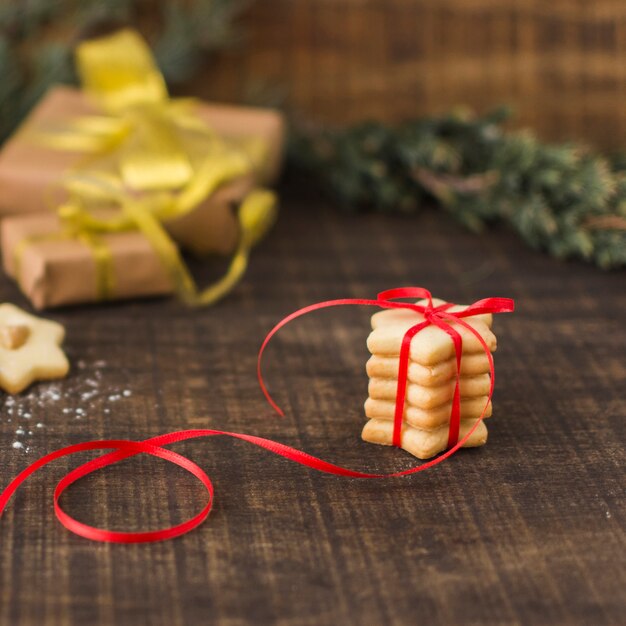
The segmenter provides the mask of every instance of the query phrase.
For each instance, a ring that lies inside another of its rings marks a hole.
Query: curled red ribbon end
[[[440,463],[453,454],[465,443],[483,418],[493,391],[495,374],[491,354],[484,340],[474,328],[460,318],[483,313],[501,313],[514,311],[514,301],[504,298],[489,298],[477,302],[460,312],[452,313],[448,311],[452,304],[433,307],[431,294],[423,288],[400,288],[382,292],[376,300],[360,299],[344,299],[321,302],[296,311],[279,322],[267,335],[259,351],[257,369],[260,386],[270,405],[283,416],[282,411],[272,399],[265,385],[261,372],[261,359],[267,344],[280,328],[298,317],[323,308],[345,305],[376,306],[382,308],[407,308],[423,314],[426,319],[408,330],[403,339],[400,358],[394,427],[394,445],[400,445],[401,427],[406,391],[409,352],[411,339],[424,328],[433,323],[449,334],[454,342],[457,365],[456,381],[449,433],[448,450],[432,460],[407,470],[385,474],[374,474],[351,470],[328,462],[281,443],[252,435],[209,429],[186,430],[162,435],[138,442],[127,440],[98,440],[68,446],[44,456],[23,470],[0,495],[0,517],[11,497],[23,482],[36,471],[57,459],[88,450],[113,450],[84,464],[68,473],[57,485],[54,492],[54,511],[61,524],[75,534],[98,542],[139,543],[161,541],[174,538],[191,531],[204,521],[211,511],[214,492],[210,478],[198,465],[187,458],[162,446],[190,439],[217,436],[228,436],[248,442],[301,465],[332,475],[355,478],[385,478],[407,476],[430,468]],[[93,527],[74,519],[61,508],[60,499],[63,492],[71,485],[84,476],[138,454],[146,454],[166,460],[184,469],[196,477],[206,489],[209,498],[199,513],[184,522],[164,529],[142,532],[122,532]],[[477,337],[489,359],[491,380],[487,403],[476,423],[462,439],[458,442],[460,412],[459,376],[463,342],[459,333],[445,321],[453,321],[465,327]],[[417,298],[429,300],[426,306],[392,301],[396,298]]]

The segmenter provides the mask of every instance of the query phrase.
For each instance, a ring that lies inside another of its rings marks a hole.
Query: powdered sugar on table
[[[62,404],[61,413],[75,420],[87,419],[94,414],[111,414],[111,404],[120,402],[132,396],[132,389],[112,387],[104,379],[108,364],[102,359],[90,363],[83,360],[78,360],[70,376],[66,380],[35,384],[29,391],[15,396],[5,396],[0,415],[0,420],[15,425],[15,436],[11,448],[24,452],[30,452],[33,437],[37,431],[47,427],[44,421],[38,421],[33,424],[33,414],[38,420],[43,420],[47,410],[52,406],[58,407]]]

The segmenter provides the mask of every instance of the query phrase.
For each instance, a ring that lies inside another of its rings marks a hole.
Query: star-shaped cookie
[[[0,387],[11,394],[19,393],[37,380],[47,380],[65,377],[69,369],[69,361],[60,347],[65,335],[64,327],[58,323],[36,317],[9,303],[2,303],[0,307]]]

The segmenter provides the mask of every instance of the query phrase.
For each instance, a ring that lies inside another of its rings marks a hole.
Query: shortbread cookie
[[[401,447],[408,452],[420,459],[428,459],[445,450],[447,446],[449,429],[447,425],[431,431],[426,431],[404,424],[402,430]],[[362,439],[367,442],[383,445],[392,445],[394,426],[392,422],[382,420],[372,419],[365,424],[362,433]],[[487,441],[488,433],[485,424],[481,420],[462,447],[476,447],[484,445]],[[476,420],[461,420],[460,425],[459,439],[463,438],[476,423]]]
[[[404,407],[403,419],[409,424],[417,428],[429,430],[449,423],[452,409],[452,402],[428,410],[408,405]],[[492,406],[490,401],[487,405],[487,396],[482,396],[477,398],[461,399],[460,408],[460,419],[477,419],[487,406],[484,417],[490,417],[492,413]],[[367,418],[393,421],[395,414],[395,402],[368,398],[364,403],[365,414]]]
[[[60,346],[64,338],[64,328],[60,324],[31,315],[11,304],[0,304],[0,387],[12,394],[19,393],[35,381],[62,378],[68,373],[69,363]]]
[[[447,360],[455,356],[455,348],[451,336],[437,326],[432,325],[423,329],[412,338],[410,349],[410,359],[423,365],[434,365]],[[379,356],[398,356],[405,332],[412,325],[399,323],[385,324],[378,327],[371,332],[367,340],[367,347],[372,354]],[[474,334],[458,323],[454,322],[450,324],[461,336],[463,354],[485,353],[483,347]],[[495,351],[497,343],[495,336],[484,322],[470,318],[465,322],[475,329],[483,339],[491,352]]]
[[[457,361],[454,357],[446,361],[430,366],[425,366],[410,360],[408,370],[408,381],[428,387],[440,385],[456,377]],[[368,376],[380,378],[397,379],[399,367],[399,357],[385,357],[372,355],[365,365]],[[488,356],[483,352],[474,354],[466,354],[462,356],[460,372],[461,376],[473,376],[488,373],[490,370]]]
[[[448,382],[436,387],[426,387],[411,383],[407,384],[406,395],[406,400],[410,405],[424,409],[431,409],[452,401],[455,387],[456,380],[452,379]],[[460,378],[460,394],[463,399],[472,397],[483,396],[489,394],[491,378],[488,374],[477,376]],[[368,387],[369,398],[395,401],[397,392],[397,380],[376,378],[371,378]]]
[[[404,308],[398,309],[388,309],[376,313],[372,315],[371,320],[372,328],[374,329],[382,325],[394,324],[399,322],[405,325],[414,325],[424,320],[424,316],[417,312]],[[463,319],[479,320],[489,327],[492,327],[493,318],[492,314],[480,314]],[[455,305],[449,309],[449,312],[459,312],[466,309],[468,305]],[[444,300],[433,298],[433,304],[435,307],[445,303]],[[420,300],[415,303],[423,306],[427,305],[427,300]]]

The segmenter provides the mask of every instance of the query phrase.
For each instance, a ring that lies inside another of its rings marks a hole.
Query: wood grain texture
[[[497,385],[487,447],[463,451],[434,470],[408,479],[363,482],[320,475],[242,443],[219,438],[174,446],[208,471],[216,485],[216,508],[205,525],[183,538],[160,544],[127,546],[95,544],[71,535],[55,522],[51,505],[53,484],[77,460],[60,461],[29,482],[0,521],[0,623],[14,626],[244,624],[335,625],[476,624],[620,624],[626,608],[624,470],[625,381],[624,275],[558,261],[528,250],[506,231],[473,237],[440,213],[407,219],[378,216],[342,217],[319,202],[287,191],[277,227],[256,252],[248,275],[234,295],[213,309],[193,311],[166,300],[66,309],[51,316],[67,325],[67,345],[75,370],[60,386],[65,400],[32,409],[32,420],[46,423],[29,438],[30,453],[11,448],[18,420],[9,421],[6,395],[0,415],[0,482],[4,484],[36,457],[66,444],[99,437],[141,438],[176,429],[211,427],[268,436],[350,467],[384,471],[410,467],[414,459],[399,451],[366,444],[359,440],[368,381],[364,370],[370,311],[351,308],[321,312],[292,325],[269,347],[266,376],[287,417],[273,416],[256,385],[255,358],[261,339],[276,321],[296,308],[327,298],[369,296],[384,288],[416,284],[429,287],[440,297],[466,302],[485,296],[506,295],[517,299],[517,313],[495,319]],[[63,498],[67,510],[83,521],[136,530],[170,524],[197,510],[203,491],[183,471],[154,459],[132,460],[81,481]],[[80,405],[80,360],[87,372],[101,360],[103,390],[130,389],[132,395],[78,420],[61,409]],[[25,304],[9,281],[0,280],[0,298]]]
[[[618,0],[401,0],[276,0],[256,2],[244,20],[248,38],[238,54],[228,55],[208,71],[201,93],[228,100],[239,97],[249,85],[262,83],[284,90],[293,113],[322,122],[345,123],[368,118],[396,120],[428,113],[438,113],[463,104],[484,112],[502,104],[511,104],[517,112],[516,125],[534,129],[542,138],[569,141],[577,139],[606,148],[623,148],[626,138],[626,4]]]

